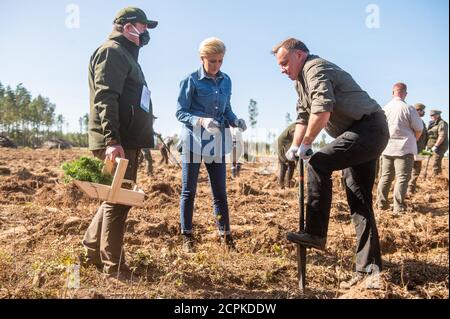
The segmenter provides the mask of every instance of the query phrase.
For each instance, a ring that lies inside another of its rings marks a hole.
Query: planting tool
[[[105,201],[109,203],[117,204],[121,204],[129,206],[143,206],[145,197],[145,193],[132,181],[124,179],[127,166],[129,161],[126,159],[116,158],[117,165],[114,176],[113,181],[111,186],[89,182],[74,180],[75,185],[83,191],[87,196]],[[104,173],[112,173],[112,169],[114,164],[112,161],[106,160],[105,165],[102,171]],[[122,183],[129,183],[133,185],[133,190],[130,190],[122,188]]]
[[[298,270],[299,289],[301,293],[304,293],[306,284],[306,247],[305,247],[297,243]],[[300,208],[299,213],[300,214],[299,219],[299,231],[302,232],[304,231],[305,218],[304,209],[304,161],[300,157],[299,161],[299,204]]]

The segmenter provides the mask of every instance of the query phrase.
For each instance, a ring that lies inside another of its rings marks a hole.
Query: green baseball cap
[[[430,116],[435,115],[440,115],[442,112],[439,110],[431,110],[430,112]]]
[[[418,103],[414,105],[414,106],[416,110],[419,109],[423,110],[427,107],[425,105],[421,103]]]
[[[154,28],[158,25],[158,21],[149,20],[146,15],[144,11],[138,8],[134,7],[128,7],[121,9],[117,14],[114,20],[114,23],[124,25],[128,23],[140,22],[141,23],[147,24],[147,28],[153,29]]]

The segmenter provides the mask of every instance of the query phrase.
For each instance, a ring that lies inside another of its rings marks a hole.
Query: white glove
[[[208,132],[211,134],[215,134],[220,133],[220,128],[216,121],[214,119],[210,118],[199,118],[198,123],[199,124]]]
[[[310,159],[313,154],[313,149],[312,151],[311,145],[305,144],[301,144],[300,148],[298,150],[296,155],[300,158],[307,161]]]
[[[240,131],[243,132],[247,130],[247,126],[245,120],[241,119],[236,119],[234,124],[235,124],[236,127],[239,128]]]
[[[296,155],[299,149],[299,147],[295,145],[292,145],[288,150],[285,155],[288,161],[295,161],[296,159]]]
[[[434,153],[437,151],[438,147],[438,145],[437,147],[436,145],[432,147],[431,151]]]

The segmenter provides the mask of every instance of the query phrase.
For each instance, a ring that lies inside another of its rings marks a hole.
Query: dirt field
[[[234,180],[228,179],[228,194],[232,227],[238,251],[229,253],[218,243],[212,211],[212,205],[206,170],[202,167],[194,214],[195,231],[199,242],[195,253],[187,254],[182,251],[179,235],[179,197],[182,172],[174,166],[158,166],[159,152],[153,152],[155,163],[155,178],[146,177],[143,165],[139,171],[138,182],[148,197],[143,208],[134,208],[129,214],[125,244],[126,260],[140,278],[140,283],[131,285],[118,284],[106,279],[93,267],[80,269],[80,289],[67,288],[68,266],[78,263],[82,236],[100,203],[87,198],[73,186],[62,184],[60,163],[89,153],[85,150],[52,151],[0,149],[0,298],[343,298],[449,298],[449,245],[448,160],[445,160],[445,176],[434,180],[419,181],[419,193],[408,199],[409,212],[399,217],[387,212],[376,212],[385,269],[381,276],[379,289],[367,290],[357,287],[349,291],[341,291],[338,284],[352,275],[355,240],[344,193],[338,181],[339,173],[335,177],[332,212],[326,253],[308,249],[308,291],[304,297],[299,294],[297,288],[296,247],[285,239],[286,232],[298,228],[298,199],[297,188],[282,190],[277,186],[275,166],[262,163],[244,165],[238,185]]]

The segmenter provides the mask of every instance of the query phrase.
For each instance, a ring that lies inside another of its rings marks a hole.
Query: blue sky
[[[203,0],[128,1],[50,1],[0,0],[0,82],[14,86],[21,82],[34,96],[41,94],[48,97],[71,124],[69,129],[78,131],[78,118],[89,111],[87,68],[90,55],[107,37],[111,30],[113,17],[120,8],[131,5],[141,7],[150,18],[160,21],[159,27],[151,31],[151,43],[141,51],[140,61],[151,90],[155,113],[159,117],[154,127],[165,135],[174,132],[179,126],[175,114],[179,83],[184,76],[199,67],[198,45],[206,37],[217,36],[227,44],[227,52],[222,70],[231,76],[233,83],[232,106],[238,116],[248,119],[248,103],[251,98],[257,101],[259,110],[258,127],[282,129],[285,125],[285,116],[288,111],[294,118],[296,97],[292,82],[282,74],[269,50],[276,44],[287,37],[295,37],[305,41],[311,52],[331,61],[348,71],[365,90],[383,106],[390,100],[391,86],[400,80],[408,84],[409,94],[407,101],[411,104],[422,101],[427,107],[427,111],[433,108],[443,109],[443,118],[448,119],[449,91],[449,2],[444,0],[378,1],[349,0],[297,1],[283,0],[276,1],[236,0],[215,2]],[[69,15],[66,10],[71,3],[79,9],[79,28],[67,28],[66,21]],[[367,28],[366,20],[375,12],[365,12],[369,4],[375,4],[379,10],[379,28]]]

